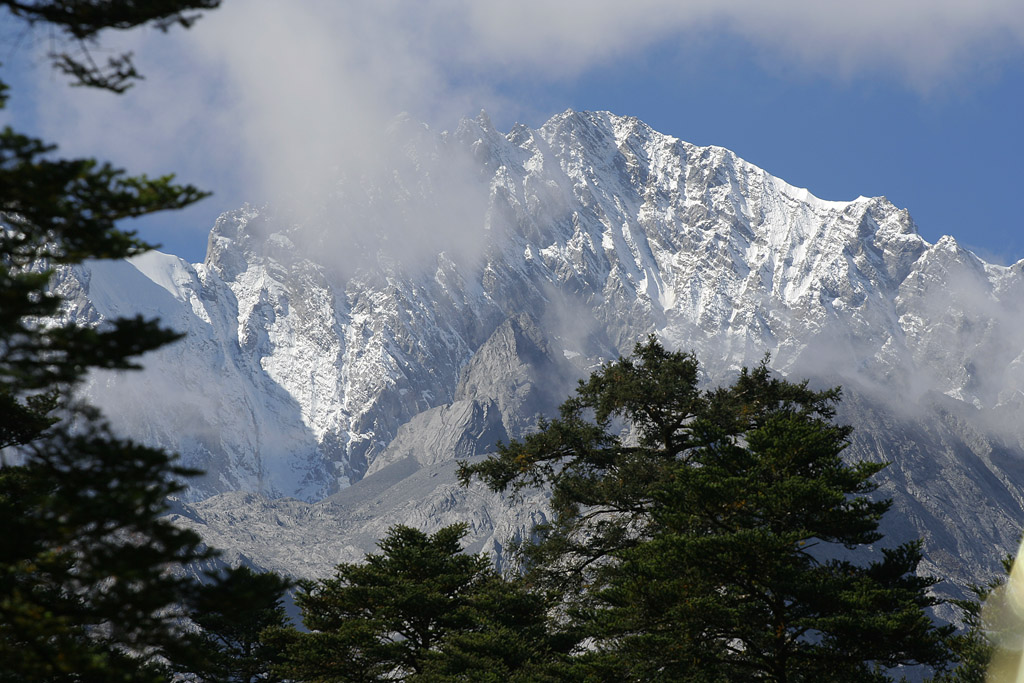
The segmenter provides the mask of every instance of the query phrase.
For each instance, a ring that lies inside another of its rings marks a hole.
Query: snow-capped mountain
[[[206,261],[196,265],[156,252],[126,262],[90,264],[64,273],[57,285],[69,301],[68,314],[89,322],[126,314],[156,315],[188,337],[146,358],[145,373],[95,376],[89,391],[122,430],[147,442],[178,450],[186,463],[205,470],[178,511],[182,522],[204,530],[212,544],[238,551],[259,564],[309,575],[362,555],[391,522],[436,526],[462,518],[471,521],[475,547],[496,550],[544,513],[539,497],[514,505],[479,488],[461,489],[452,480],[453,458],[476,456],[529,429],[537,413],[552,411],[580,377],[653,331],[670,347],[696,350],[711,384],[771,352],[774,369],[845,389],[841,418],[857,427],[849,457],[894,462],[881,476],[883,493],[897,500],[886,527],[895,540],[924,536],[928,558],[924,569],[964,580],[985,574],[1016,541],[1024,511],[1024,262],[1005,267],[986,263],[947,237],[932,245],[920,237],[908,213],[882,197],[825,202],[718,147],[698,147],[653,130],[638,120],[610,114],[566,111],[534,131],[521,125],[501,134],[484,114],[440,135],[406,119],[391,128],[401,153],[389,160],[388,172],[341,178],[332,196],[302,212],[247,207],[222,215],[211,232]]]

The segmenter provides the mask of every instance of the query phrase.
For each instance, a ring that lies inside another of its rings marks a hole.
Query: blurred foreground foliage
[[[170,662],[182,667],[199,657],[195,635],[182,617],[195,583],[184,575],[183,565],[210,556],[197,537],[161,519],[168,496],[180,490],[191,471],[177,465],[172,455],[113,436],[96,409],[74,402],[74,390],[91,370],[136,368],[139,355],[174,341],[179,335],[155,321],[138,318],[111,320],[98,327],[58,322],[62,300],[49,286],[54,271],[89,259],[129,257],[150,248],[132,233],[118,228],[118,221],[188,205],[205,195],[193,187],[174,184],[171,177],[132,176],[94,159],[59,159],[54,146],[7,127],[0,131],[0,450],[0,523],[5,539],[0,548],[0,678],[5,681],[166,681]],[[150,24],[163,28],[195,20],[194,10],[215,7],[214,1],[145,2],[60,0],[16,2],[0,1],[0,11],[27,31],[46,30],[58,48],[49,57],[78,84],[120,92],[138,77],[127,54],[104,65],[93,62],[92,53],[102,31]],[[6,105],[11,91],[0,81],[0,109]]]

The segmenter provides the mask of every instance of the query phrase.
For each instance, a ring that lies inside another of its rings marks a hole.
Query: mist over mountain
[[[1015,547],[1024,513],[1024,260],[1008,267],[988,264],[946,236],[933,245],[921,238],[909,214],[882,197],[826,202],[717,147],[698,147],[611,113],[566,111],[535,130],[521,126],[499,133],[484,113],[440,134],[404,117],[392,124],[386,160],[360,176],[347,170],[320,204],[283,208],[247,206],[222,215],[211,232],[206,259],[200,265],[155,252],[124,262],[90,264],[62,273],[56,287],[68,299],[67,315],[99,324],[111,316],[142,313],[188,334],[185,340],[149,356],[145,372],[96,375],[87,390],[123,433],[180,452],[185,464],[204,469],[174,513],[219,546],[256,564],[305,576],[325,574],[336,562],[360,558],[389,525],[400,522],[431,530],[455,521],[470,521],[472,550],[488,550],[501,560],[507,544],[544,517],[543,495],[516,501],[454,482],[455,459],[477,457],[522,434],[569,395],[576,380],[653,332],[669,347],[696,351],[710,387],[770,353],[772,368],[789,377],[845,387],[839,420],[856,426],[848,458],[892,462],[879,477],[882,494],[896,501],[883,527],[892,542],[925,538],[923,571],[963,581],[982,579]]]

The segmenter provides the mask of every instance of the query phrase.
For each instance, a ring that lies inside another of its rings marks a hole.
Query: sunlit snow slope
[[[946,237],[933,245],[920,238],[908,213],[881,197],[825,202],[718,148],[695,146],[656,132],[634,118],[567,110],[536,130],[521,126],[500,134],[483,114],[442,135],[404,119],[391,127],[400,153],[391,172],[340,180],[333,195],[301,215],[251,206],[222,215],[211,232],[206,261],[195,265],[155,252],[128,262],[91,264],[65,273],[58,285],[70,299],[69,314],[90,321],[141,312],[188,334],[185,340],[148,358],[146,372],[132,376],[97,376],[90,390],[124,432],[179,451],[187,464],[206,470],[188,495],[198,511],[210,495],[241,491],[205,504],[226,514],[220,543],[246,545],[229,530],[271,497],[295,497],[299,509],[386,469],[393,484],[402,468],[447,467],[452,457],[470,457],[530,427],[537,412],[550,411],[571,390],[573,381],[653,331],[670,347],[696,350],[711,384],[769,352],[776,370],[846,389],[842,418],[857,426],[850,457],[894,462],[882,476],[883,492],[897,500],[889,532],[926,538],[929,567],[965,578],[985,573],[1014,542],[1024,516],[1024,261],[1008,267],[987,264]],[[474,503],[453,488],[451,509],[474,515],[475,538],[500,543],[496,527],[515,528],[497,499]],[[319,508],[289,533],[361,537],[372,547],[371,531]],[[338,540],[313,563],[320,568],[362,549],[361,541]],[[246,547],[245,553],[278,557],[271,550]],[[379,519],[407,520],[392,508]]]

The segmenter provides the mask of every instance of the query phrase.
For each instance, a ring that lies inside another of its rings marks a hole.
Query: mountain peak
[[[369,477],[415,470],[417,488],[452,464],[441,462],[447,449],[469,458],[504,435],[518,437],[570,392],[574,381],[654,332],[671,348],[695,350],[711,383],[771,353],[775,369],[830,385],[841,383],[862,400],[856,405],[878,418],[851,457],[869,460],[901,459],[882,484],[925,526],[956,517],[964,529],[940,531],[967,542],[972,533],[1002,544],[1022,493],[999,464],[1024,455],[1024,435],[999,425],[1022,424],[1019,306],[1024,286],[1024,268],[992,268],[947,238],[928,246],[907,212],[881,197],[826,202],[719,147],[699,147],[657,132],[633,117],[566,110],[535,130],[517,124],[507,135],[496,131],[485,113],[462,121],[453,135],[438,134],[406,118],[395,129],[394,170],[345,180],[303,221],[268,207],[244,207],[217,220],[205,265],[109,269],[89,264],[63,277],[69,313],[92,321],[150,310],[155,300],[188,338],[148,358],[146,374],[94,377],[92,393],[122,431],[181,452],[185,463],[207,471],[188,494],[195,499],[234,489],[314,501]],[[975,468],[989,468],[975,499],[1000,501],[995,526],[974,521],[963,492]],[[929,495],[913,477],[919,472],[940,481],[941,495]],[[883,449],[889,427],[906,441]],[[964,510],[951,512],[944,500],[963,501]],[[437,506],[463,495],[447,492]]]

